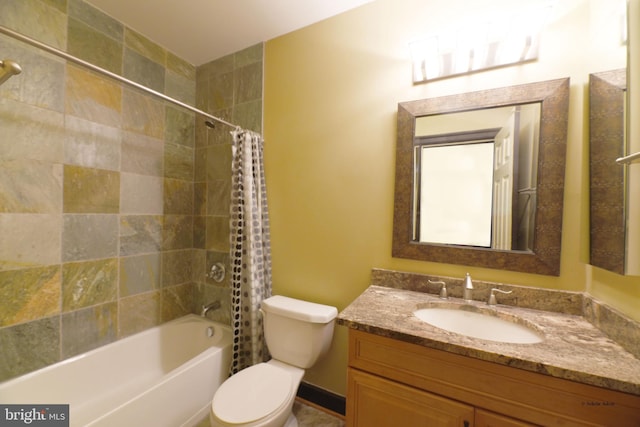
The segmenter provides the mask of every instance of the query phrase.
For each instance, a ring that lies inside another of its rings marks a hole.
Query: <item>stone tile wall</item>
[[[18,60],[24,71],[0,87],[0,382],[100,346],[190,312],[197,312],[203,303],[222,298],[224,308],[211,316],[228,322],[228,277],[220,284],[206,280],[205,270],[215,259],[228,263],[228,199],[230,160],[230,135],[223,125],[210,132],[194,114],[0,34],[0,57]],[[1,0],[0,24],[15,30],[182,101],[211,111],[248,128],[261,130],[262,45],[197,68],[80,0]]]
[[[197,254],[198,268],[203,265],[207,272],[214,263],[221,262],[229,269],[229,221],[231,174],[231,127],[218,123],[213,130],[205,126],[202,118],[198,116],[196,128],[195,169],[195,197],[194,224],[195,234],[194,245]],[[196,77],[197,84],[196,99],[197,108],[209,112],[215,116],[247,129],[262,133],[263,44],[259,44],[212,61],[197,68]],[[205,277],[205,282],[198,282],[196,298],[206,304],[215,300],[222,301],[222,308],[211,313],[210,318],[230,324],[230,274],[226,274],[224,280],[218,283],[206,277],[206,273],[198,277]]]

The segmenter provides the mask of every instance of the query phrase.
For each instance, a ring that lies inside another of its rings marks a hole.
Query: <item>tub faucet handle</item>
[[[511,291],[506,291],[496,288],[491,288],[489,299],[487,303],[489,305],[496,305],[497,303],[495,292],[499,292],[505,294],[509,294],[513,292]]]
[[[207,277],[219,283],[220,282],[224,279],[225,275],[225,269],[224,264],[223,264],[219,262],[212,265]]]

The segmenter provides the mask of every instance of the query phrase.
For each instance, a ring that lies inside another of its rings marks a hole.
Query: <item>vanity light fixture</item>
[[[409,44],[413,65],[413,82],[418,83],[503,66],[532,61],[538,58],[541,32],[552,8],[552,1],[544,6],[526,10],[514,15],[500,17],[487,21],[465,25],[456,31],[434,35],[413,42]]]

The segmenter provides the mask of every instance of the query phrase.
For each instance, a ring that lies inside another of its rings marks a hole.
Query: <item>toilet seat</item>
[[[266,363],[260,363],[239,372],[228,379],[219,387],[214,396],[212,403],[212,411],[216,418],[224,423],[231,425],[236,424],[250,424],[278,411],[288,404],[294,392],[292,385],[292,375],[285,370]]]

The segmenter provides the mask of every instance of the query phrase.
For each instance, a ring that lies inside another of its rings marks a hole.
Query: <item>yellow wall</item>
[[[594,281],[588,263],[588,197],[587,92],[588,73],[625,67],[624,48],[607,49],[590,39],[604,39],[589,32],[589,19],[600,14],[592,12],[609,0],[561,0],[543,37],[539,61],[532,63],[417,85],[413,85],[407,42],[441,30],[447,30],[465,14],[482,15],[521,3],[510,0],[464,1],[380,0],[267,42],[265,53],[264,133],[267,186],[271,222],[274,292],[344,308],[367,287],[372,267],[461,277],[467,270],[476,279],[575,291],[593,289],[598,297],[638,319],[635,309],[640,302],[640,278],[606,277],[599,273]],[[391,258],[395,156],[396,108],[399,102],[564,77],[571,77],[571,91],[561,275],[552,277]],[[347,345],[345,328],[337,327],[333,348],[327,358],[308,371],[305,380],[340,394],[345,394]]]

